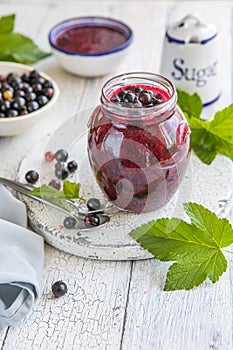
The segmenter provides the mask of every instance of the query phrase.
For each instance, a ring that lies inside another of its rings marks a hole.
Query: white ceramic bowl
[[[133,33],[129,26],[122,22],[111,18],[103,17],[80,17],[76,18],[71,18],[57,24],[49,31],[49,42],[53,53],[61,67],[70,72],[77,75],[91,77],[101,76],[110,72],[116,68],[123,60],[127,54],[133,38]],[[104,27],[109,28],[121,33],[125,37],[125,41],[114,49],[105,49],[100,53],[88,53],[72,52],[58,46],[57,41],[58,36],[64,35],[67,30],[79,27],[89,27],[87,26]]]
[[[48,118],[48,113],[49,109],[53,106],[57,99],[59,94],[59,90],[57,84],[52,78],[45,74],[39,71],[40,75],[47,80],[49,80],[53,83],[54,92],[52,97],[47,104],[35,111],[22,116],[4,118],[0,118],[0,136],[12,136],[16,135],[21,134],[26,131],[33,126],[43,118],[47,116]],[[26,65],[10,62],[6,62],[0,61],[0,75],[5,76],[10,73],[14,72],[21,76],[24,73],[28,73],[34,70],[35,68]]]

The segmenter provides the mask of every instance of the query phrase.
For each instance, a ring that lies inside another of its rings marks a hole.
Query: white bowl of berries
[[[70,18],[54,25],[50,31],[48,37],[52,52],[62,68],[71,73],[81,76],[94,77],[106,74],[114,70],[125,58],[128,52],[133,39],[133,33],[130,27],[124,22],[111,18],[99,16],[89,16],[87,17],[82,17]]]
[[[0,136],[12,136],[20,134],[26,131],[47,115],[48,110],[53,106],[56,101],[59,94],[59,90],[57,84],[52,78],[30,66],[11,62],[0,62]]]

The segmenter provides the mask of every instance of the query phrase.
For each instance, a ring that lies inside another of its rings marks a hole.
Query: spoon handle
[[[32,186],[24,184],[19,183],[19,182],[8,179],[7,179],[0,177],[0,183],[24,195],[30,198],[48,206],[54,209],[58,210],[64,214],[72,217],[76,219],[79,219],[77,215],[76,214],[65,209],[61,207],[42,198],[36,196],[30,193],[30,189],[31,190],[34,188]],[[77,213],[78,214],[79,214],[78,210]]]

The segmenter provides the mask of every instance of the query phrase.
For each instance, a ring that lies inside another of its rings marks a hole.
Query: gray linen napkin
[[[13,326],[27,315],[31,310],[35,301],[39,296],[39,291],[38,278],[42,268],[44,259],[44,242],[42,237],[27,229],[27,218],[25,205],[14,197],[4,186],[0,185],[0,327]]]

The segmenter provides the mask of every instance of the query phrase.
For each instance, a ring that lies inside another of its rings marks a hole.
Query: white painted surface
[[[133,262],[109,262],[84,259],[57,250],[46,244],[45,251],[46,260],[41,280],[42,296],[29,318],[14,328],[0,330],[0,346],[2,350],[41,350],[65,349],[84,350],[88,349],[113,350],[232,350],[233,327],[232,316],[232,271],[231,266],[217,284],[207,283],[191,291],[163,292],[162,289],[168,265],[155,260],[149,260]],[[4,0],[0,5],[1,14],[17,13],[16,29],[33,38],[42,49],[49,50],[47,34],[51,26],[59,20],[76,15],[109,15],[127,21],[135,32],[135,39],[131,52],[128,57],[115,73],[136,70],[158,71],[162,49],[162,42],[166,23],[180,18],[189,12],[202,14],[206,19],[216,23],[222,35],[222,53],[224,60],[223,75],[224,89],[222,98],[218,105],[212,106],[206,114],[232,102],[231,88],[232,80],[232,19],[233,1],[148,1],[138,0],[123,1],[56,1],[47,3],[40,1],[20,1]],[[96,79],[84,79],[73,76],[60,69],[52,57],[37,64],[37,68],[52,76],[57,82],[61,91],[60,99],[48,117],[25,134],[9,138],[0,138],[0,176],[14,178],[20,161],[27,151],[47,134],[51,134],[69,118],[78,111],[95,105],[99,102],[100,88],[109,76]],[[68,292],[66,296],[52,301],[50,292],[51,282],[62,278],[68,285]],[[229,259],[229,267],[233,261]]]

